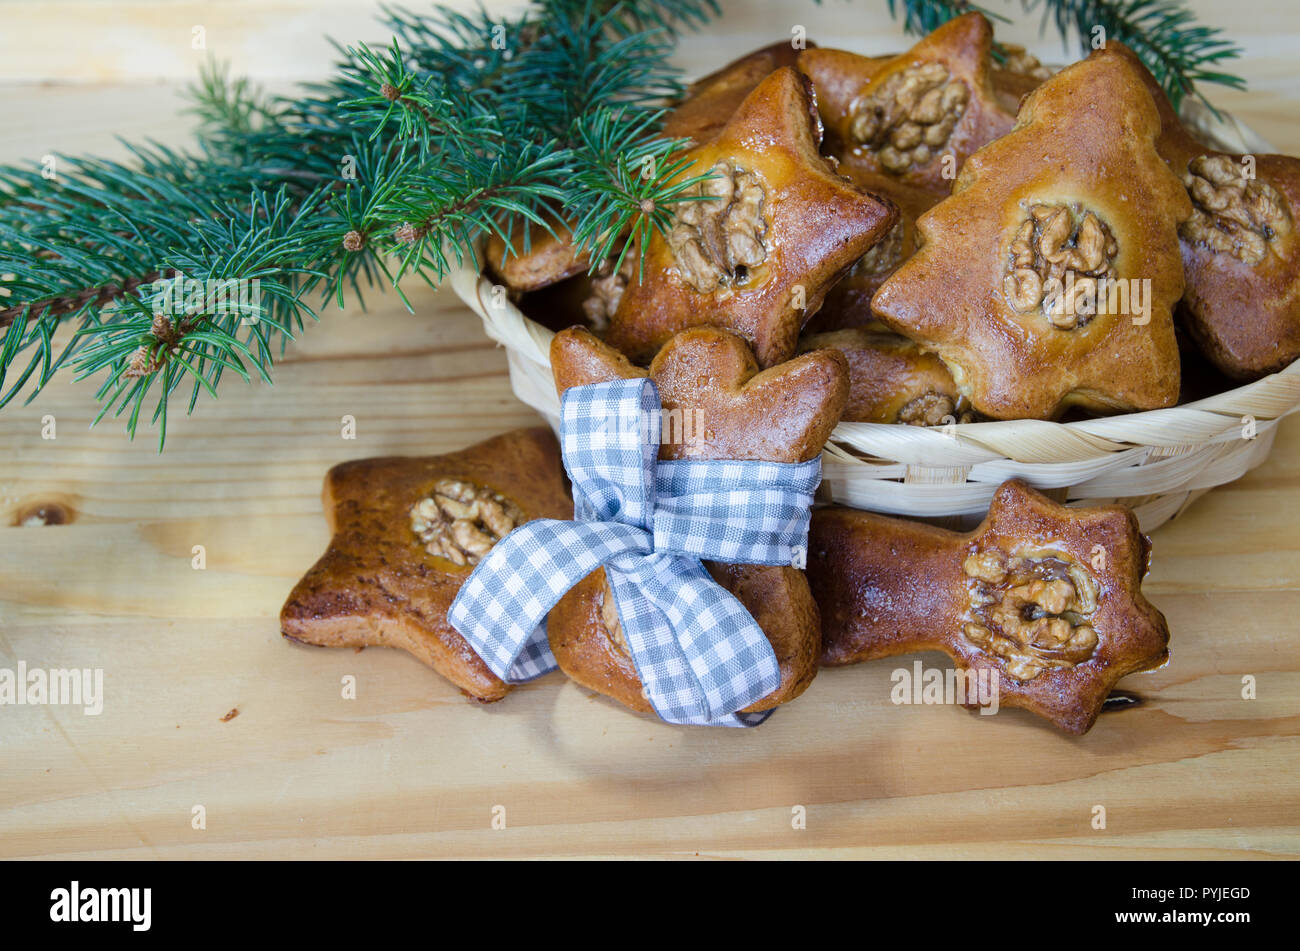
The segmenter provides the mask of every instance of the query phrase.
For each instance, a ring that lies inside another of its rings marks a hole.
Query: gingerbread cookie
[[[769,367],[792,356],[800,326],[818,309],[828,288],[895,224],[896,210],[832,172],[819,152],[820,124],[808,80],[787,66],[772,73],[759,84],[709,143],[684,153],[683,176],[712,175],[673,206],[674,222],[667,235],[654,234],[646,250],[644,280],[631,282],[621,294],[606,340],[638,363],[647,362],[674,333],[691,326],[712,325],[734,330],[749,342],[761,366]]]
[[[500,280],[511,291],[517,293],[533,292],[584,272],[589,268],[589,258],[574,246],[571,231],[562,225],[554,224],[551,230],[530,222],[526,227],[527,235],[514,234],[509,245],[500,234],[493,234],[486,244],[486,255],[489,272]]]
[[[858,328],[800,337],[800,352],[833,349],[843,352],[849,367],[849,394],[842,421],[934,426],[975,421],[969,403],[960,393],[949,371],[936,355],[922,351],[915,343],[901,336]]]
[[[1025,102],[1015,130],[968,158],[952,194],[917,221],[923,247],[885,282],[872,300],[872,311],[890,327],[938,354],[978,413],[997,418],[1054,418],[1071,404],[1102,411],[1153,409],[1173,405],[1179,391],[1179,364],[1171,310],[1184,290],[1177,226],[1192,214],[1185,190],[1154,149],[1161,123],[1139,74],[1119,57],[1094,57],[1071,66],[1042,84]]]
[[[949,20],[906,52],[886,62],[838,50],[809,50],[799,57],[799,68],[812,79],[817,91],[818,107],[828,130],[828,148],[845,164],[867,173],[889,176],[905,184],[944,195],[949,191],[954,176],[971,153],[1012,129],[1016,114],[1007,110],[993,88],[991,70],[992,28],[981,14],[974,12]]]
[[[1194,211],[1179,227],[1186,286],[1180,313],[1197,344],[1224,374],[1242,381],[1282,369],[1300,356],[1300,158],[1271,154],[1249,156],[1218,151],[1200,142],[1183,126],[1160,85],[1132,51],[1114,41],[1093,57],[1121,58],[1139,71],[1158,107],[1162,129],[1156,148],[1187,189]]]
[[[571,328],[555,336],[550,354],[559,393],[577,385],[648,376],[657,384],[666,418],[661,459],[738,459],[796,462],[812,459],[819,453],[840,415],[848,390],[844,358],[836,351],[813,352],[761,373],[746,344],[734,334],[716,328],[698,328],[677,333],[655,358],[648,373],[583,329]],[[779,689],[744,712],[768,710],[800,695],[815,675],[820,645],[819,620],[803,574],[791,566],[705,564],[717,582],[737,597],[755,619],[773,647],[782,674]],[[550,646],[560,667],[575,681],[641,712],[652,712],[623,637],[616,607],[602,567],[571,589],[550,612],[547,627]]]
[[[809,546],[808,577],[823,620],[823,664],[844,665],[904,653],[939,650],[949,654],[958,670],[988,670],[996,677],[999,704],[1023,708],[1048,719],[1066,732],[1082,734],[1091,727],[1116,682],[1128,674],[1161,666],[1168,658],[1168,629],[1163,615],[1143,597],[1139,586],[1148,568],[1149,542],[1140,532],[1132,512],[1122,507],[1065,508],[1017,480],[1005,483],[996,491],[988,516],[974,532],[964,534],[853,509],[829,508],[814,510]]]
[[[716,136],[745,99],[762,80],[778,69],[795,65],[800,53],[788,39],[754,51],[691,84],[682,99],[665,117],[661,132],[664,137],[686,139],[695,145],[704,144]],[[808,40],[807,48],[817,45]]]
[[[438,456],[361,459],[337,465],[325,476],[323,502],[332,537],[324,555],[294,587],[281,611],[281,633],[294,641],[329,647],[391,646],[404,649],[448,679],[469,697],[484,702],[500,700],[511,688],[495,676],[447,620],[446,614],[461,584],[491,546],[519,524],[537,518],[571,518],[572,512],[557,442],[549,429],[542,427],[509,432],[458,452]]]

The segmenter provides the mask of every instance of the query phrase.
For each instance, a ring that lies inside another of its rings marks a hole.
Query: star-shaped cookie
[[[1026,99],[1015,130],[969,157],[950,196],[918,219],[921,249],[886,281],[873,298],[872,310],[887,325],[938,354],[978,413],[999,419],[1056,417],[1070,404],[1103,411],[1151,409],[1173,405],[1179,393],[1179,363],[1171,311],[1184,289],[1177,225],[1192,213],[1186,191],[1154,149],[1160,118],[1140,76],[1119,57],[1085,59],[1047,80]]]
[[[832,49],[807,50],[799,57],[799,69],[811,78],[817,91],[818,106],[827,129],[827,147],[845,164],[863,172],[888,176],[907,185],[947,195],[956,173],[971,153],[1011,130],[1016,117],[1006,109],[993,87],[991,66],[992,28],[982,15],[974,11],[946,22],[906,52],[886,61]]]
[[[656,382],[665,414],[661,459],[737,459],[798,462],[816,457],[839,418],[848,392],[846,359],[836,350],[818,350],[762,372],[742,339],[726,330],[702,327],[675,334],[645,371],[583,329],[571,328],[558,334],[552,343],[551,360],[559,393],[577,385],[648,376]],[[737,597],[755,619],[774,648],[781,674],[781,686],[745,712],[768,710],[801,695],[815,676],[820,645],[819,620],[804,575],[793,567],[709,563],[705,565],[718,583]],[[602,568],[566,593],[547,618],[550,646],[562,670],[576,681],[643,713],[652,711],[623,638],[619,618]]]
[[[692,326],[713,325],[733,330],[748,341],[763,368],[782,362],[794,353],[799,328],[819,307],[828,287],[895,224],[896,209],[836,174],[818,151],[821,129],[808,79],[786,66],[770,74],[750,94],[711,142],[686,152],[682,178],[708,173],[713,176],[695,188],[694,199],[673,204],[674,223],[668,235],[655,234],[647,245],[643,280],[633,280],[623,294],[605,339],[636,362],[646,364],[675,332]]]
[[[1054,502],[1016,479],[999,486],[986,519],[975,531],[964,534],[853,509],[815,509],[809,545],[808,577],[823,621],[823,664],[842,665],[905,653],[939,650],[949,654],[958,670],[974,671],[988,689],[966,705],[986,705],[995,687],[997,705],[1025,708],[1071,733],[1082,734],[1092,726],[1114,686],[1124,675],[1161,666],[1168,658],[1168,628],[1163,615],[1142,596],[1141,584],[1149,563],[1149,541],[1140,533],[1134,513],[1119,505],[1071,509]]]
[[[536,518],[572,518],[572,509],[556,439],[549,429],[541,427],[510,432],[445,456],[363,458],[337,465],[326,476],[322,497],[332,536],[326,552],[295,586],[280,613],[283,636],[309,644],[334,647],[392,646],[404,649],[448,679],[466,695],[481,702],[500,700],[511,688],[496,677],[447,620],[447,612],[461,584],[492,545],[517,525]]]

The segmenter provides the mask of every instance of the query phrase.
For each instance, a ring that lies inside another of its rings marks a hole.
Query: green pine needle
[[[616,267],[670,225],[671,209],[702,176],[683,178],[682,144],[659,136],[663,108],[684,89],[670,58],[680,31],[700,28],[721,13],[715,0],[536,0],[513,17],[497,18],[484,11],[383,9],[382,20],[394,38],[387,46],[336,47],[340,59],[332,77],[288,97],[269,95],[217,62],[206,65],[189,92],[198,127],[193,150],[183,152],[154,143],[128,144],[128,161],[59,157],[53,179],[30,166],[0,167],[0,408],[23,395],[29,402],[63,369],[98,381],[96,419],[121,418],[132,438],[144,420],[157,428],[160,451],[179,397],[192,413],[202,393],[215,400],[225,376],[270,381],[273,363],[289,341],[330,302],[341,308],[372,285],[391,286],[412,272],[434,285],[490,235],[499,235],[513,252],[528,250],[530,225],[547,231],[569,228],[596,268],[608,260]],[[1020,0],[1084,43],[1096,24],[1141,55],[1176,103],[1200,82],[1243,85],[1218,67],[1240,51],[1217,32],[1197,25],[1177,0]],[[910,33],[925,33],[975,6],[965,0],[885,0]],[[206,293],[206,288],[249,287],[256,281],[256,300]]]

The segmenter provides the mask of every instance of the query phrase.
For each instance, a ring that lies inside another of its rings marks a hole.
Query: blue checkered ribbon
[[[775,691],[781,679],[771,644],[743,605],[710,577],[700,560],[773,565],[799,563],[806,544],[812,498],[821,476],[820,459],[797,464],[744,461],[657,460],[663,416],[657,389],[649,379],[635,379],[570,388],[563,397],[561,435],[564,464],[574,487],[575,521],[536,519],[516,529],[494,546],[462,586],[449,612],[449,620],[499,678],[516,684],[557,668],[546,637],[545,616],[563,594],[598,567],[604,565],[628,648],[650,703],[663,720],[680,724],[753,726],[769,715],[737,712]]]

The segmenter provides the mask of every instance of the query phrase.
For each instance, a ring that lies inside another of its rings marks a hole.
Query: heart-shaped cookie
[[[571,328],[555,336],[550,353],[558,392],[580,385],[649,375],[659,389],[665,419],[661,459],[742,459],[797,463],[816,457],[839,418],[848,393],[845,357],[833,350],[813,352],[762,372],[742,339],[717,328],[696,328],[679,333],[668,342],[647,371],[633,365],[627,358],[583,329]],[[799,696],[815,676],[820,643],[819,620],[803,573],[792,566],[705,564],[716,581],[738,598],[755,619],[773,647],[782,674],[779,688],[745,712],[764,711]],[[548,616],[548,637],[559,666],[575,681],[641,712],[652,712],[622,634],[617,611],[603,569],[596,570],[562,598]]]

